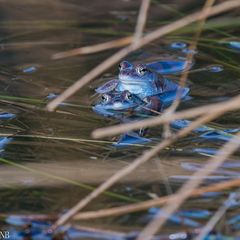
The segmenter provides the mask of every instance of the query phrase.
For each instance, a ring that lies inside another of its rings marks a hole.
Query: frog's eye
[[[106,104],[106,103],[110,102],[111,98],[111,96],[107,94],[103,94],[101,98],[102,100],[102,102]]]
[[[122,61],[119,65],[119,70],[121,70],[125,69],[132,68],[132,64],[127,61]]]
[[[131,100],[133,98],[132,94],[128,91],[127,90],[124,94],[124,99],[127,100]]]
[[[136,67],[136,71],[139,76],[143,76],[148,70],[146,66],[142,65],[140,65]]]
[[[122,66],[120,62],[119,66],[119,70],[122,70]]]

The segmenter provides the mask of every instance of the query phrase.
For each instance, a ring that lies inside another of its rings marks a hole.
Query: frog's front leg
[[[118,79],[115,79],[111,80],[105,83],[96,89],[95,90],[97,93],[102,94],[108,93],[114,90],[117,86],[119,82]]]
[[[141,108],[143,108],[143,112],[148,115],[157,115],[161,113],[163,109],[163,105],[159,97],[157,96],[153,96],[149,97],[146,97],[148,98],[144,99],[147,103],[146,105]],[[145,136],[148,131],[148,128],[141,128],[138,133],[141,136]]]
[[[146,113],[152,115],[160,114],[163,110],[163,104],[159,97],[157,96],[149,96],[151,97],[147,97],[143,100],[147,103],[146,104],[143,108]]]

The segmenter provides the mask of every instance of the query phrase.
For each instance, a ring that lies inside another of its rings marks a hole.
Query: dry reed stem
[[[162,215],[158,214],[144,229],[140,234],[137,240],[150,240],[155,233],[162,227],[167,220],[181,205],[186,199],[190,197],[194,189],[195,189],[201,184],[205,177],[212,173],[215,170],[229,157],[239,148],[240,144],[240,133],[235,136],[220,149],[215,156],[211,157],[207,164],[197,172],[193,174],[193,178],[185,183],[180,189],[177,193],[177,197],[173,199],[170,199],[166,205],[162,210],[166,214]]]
[[[94,190],[91,193],[81,200],[72,208],[66,213],[60,217],[57,221],[50,229],[54,230],[68,221],[76,215],[78,211],[79,211],[83,208],[90,202],[117,182],[118,181],[125,176],[129,174],[142,164],[148,161],[163,149],[170,145],[180,138],[186,136],[190,132],[200,125],[209,121],[217,117],[222,114],[213,112],[208,115],[201,117],[193,122],[187,127],[178,132],[178,133],[170,138],[166,139],[158,144],[150,150],[145,152],[139,157],[134,160],[131,164],[123,168],[117,172],[109,178]]]
[[[147,16],[147,12],[150,4],[150,0],[142,0],[142,2],[139,14],[138,19],[135,30],[135,34],[134,37],[127,37],[107,42],[94,45],[90,46],[83,47],[66,51],[57,53],[52,56],[52,59],[60,59],[73,56],[80,55],[95,53],[101,51],[109,49],[121,47],[126,45],[132,43],[132,41],[138,42],[142,36],[143,34],[143,30],[146,22]]]
[[[221,3],[213,7],[209,13],[207,13],[204,11],[199,11],[174,22],[163,27],[161,27],[154,31],[148,34],[141,38],[139,42],[136,44],[133,43],[117,52],[107,59],[101,63],[77,81],[56,98],[50,102],[47,106],[47,110],[52,111],[62,102],[64,101],[85,85],[102,73],[114,64],[118,62],[127,55],[131,52],[136,50],[141,47],[159,38],[160,37],[172,32],[178,29],[186,26],[196,21],[198,21],[207,17],[213,16],[229,10],[240,6],[240,0],[231,0],[226,2]]]
[[[142,211],[152,207],[160,206],[168,202],[169,200],[177,197],[177,194],[171,194],[173,195],[166,196],[159,198],[151,200],[143,201],[145,202],[131,204],[124,206],[111,208],[92,211],[83,212],[78,214],[74,217],[74,220],[82,220],[99,218],[106,217],[110,217],[122,215],[127,214],[133,212]],[[235,187],[239,187],[240,185],[240,179],[235,179],[233,180],[226,181],[219,183],[213,184],[209,186],[203,187],[196,189],[191,193],[191,197],[196,197],[200,196],[205,193],[210,192],[214,192],[221,191]]]
[[[197,107],[186,110],[176,112],[171,114],[167,114],[165,113],[161,115],[156,117],[152,117],[148,119],[134,122],[133,123],[121,124],[114,126],[101,128],[94,131],[93,130],[92,136],[95,138],[99,138],[103,137],[110,136],[126,132],[132,130],[136,130],[141,128],[155,126],[173,121],[177,119],[184,119],[193,118],[206,113],[209,112],[213,112],[217,113],[219,112],[224,113],[222,112],[232,111],[240,108],[240,95],[237,96],[227,101],[219,103],[206,105],[205,106]]]
[[[102,229],[90,227],[83,226],[81,225],[82,226],[73,225],[74,228],[80,231],[84,231],[83,232],[87,231],[97,234],[95,233],[99,233],[107,235],[112,234],[116,235],[116,238],[119,237],[123,238],[124,236],[125,238],[126,234],[122,232],[120,232],[109,230]]]
[[[186,62],[190,62],[191,63],[195,54],[194,52],[196,51],[198,42],[204,26],[207,19],[207,17],[212,7],[215,2],[215,0],[206,0],[206,1],[203,7],[202,11],[206,13],[206,16],[198,22],[198,25],[196,33],[194,37],[194,39],[191,43],[189,47],[189,52],[187,55]],[[177,94],[175,101],[173,103],[169,109],[170,113],[171,113],[175,112],[180,103],[181,99],[181,97],[180,90]],[[187,71],[185,71],[181,74],[179,83],[181,87],[185,87],[187,78],[188,78],[189,72]],[[168,122],[168,126],[169,128],[169,124]]]
[[[107,42],[94,45],[90,46],[83,47],[66,51],[57,53],[52,56],[52,59],[60,59],[78,55],[90,54],[106,50],[108,49],[117,48],[124,46],[131,43],[133,39],[133,37],[127,37],[123,38]]]
[[[201,34],[208,15],[215,1],[216,0],[206,0],[206,1],[202,9],[202,11],[206,14],[204,18],[201,19],[198,23],[197,30],[195,34],[194,38],[191,42],[189,49],[190,50],[186,58],[186,63],[192,62],[195,54],[194,52],[196,51],[198,42]],[[181,95],[180,91],[178,91],[176,97],[176,98],[172,104],[167,110],[169,114],[175,112],[180,103],[181,99]],[[179,83],[181,87],[185,87],[187,78],[188,78],[189,72],[190,71],[185,71],[181,74],[180,78]],[[169,123],[167,123],[167,128],[169,127]]]
[[[224,202],[211,218],[207,223],[200,231],[200,232],[196,238],[193,239],[196,240],[201,240],[205,239],[205,238],[212,230],[218,222],[224,215],[229,208],[230,208],[230,204],[226,204],[226,202],[231,201],[231,194],[229,194],[228,200]]]
[[[142,0],[141,6],[140,9],[138,16],[137,24],[136,24],[134,36],[133,42],[134,44],[138,44],[143,34],[144,28],[146,23],[148,10],[150,5],[150,0]]]

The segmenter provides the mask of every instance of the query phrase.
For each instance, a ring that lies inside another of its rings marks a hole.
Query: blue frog
[[[150,115],[158,113],[162,111],[164,104],[160,95],[155,96],[150,99],[143,100],[136,95],[126,90],[122,92],[111,92],[107,94],[103,94],[101,97],[101,101],[97,102],[93,109],[96,113],[105,117],[111,117],[122,120],[123,117],[130,114],[136,116]]]
[[[102,116],[107,117],[111,117],[119,120],[124,123],[136,121],[142,118],[147,117],[151,115],[161,114],[165,107],[174,101],[176,97],[177,92],[169,92],[162,94],[155,95],[145,101],[140,98],[136,95],[129,92],[126,90],[122,92],[115,92],[113,91],[107,94],[103,94],[100,101],[99,101],[92,107],[93,111]],[[140,144],[150,142],[151,140],[143,137],[147,131],[144,129],[139,130],[141,131],[135,132],[129,132],[121,136],[119,140],[115,146],[125,146],[131,144]],[[183,88],[180,96],[183,99],[187,97],[188,91]]]
[[[152,104],[150,103],[148,104],[135,95],[130,93],[129,91],[125,91],[121,92],[111,92],[107,94],[103,94],[100,101],[98,102],[92,107],[93,111],[100,115],[105,117],[109,117],[117,119],[121,122],[125,123],[134,121],[138,119],[138,114],[142,115],[151,113],[150,110],[148,112],[146,106]],[[142,129],[137,132],[131,131],[125,134],[121,135],[117,143],[113,144],[114,146],[119,147],[134,144],[141,144],[150,142],[152,140],[142,137],[146,132]],[[157,101],[158,104],[161,104],[160,101]],[[151,109],[151,106],[148,108]],[[161,106],[158,107],[161,108]]]
[[[164,60],[146,64],[139,64],[135,66],[131,63],[127,61],[124,61],[119,64],[119,72],[118,79],[114,79],[109,81],[96,89],[96,92],[101,94],[108,93],[112,91],[122,92],[126,90],[136,95],[140,98],[146,100],[146,99],[156,95],[168,92],[176,92],[182,89],[179,85],[163,77],[164,74],[172,74],[186,70],[190,68],[192,64],[189,62],[181,60]]]
[[[121,92],[112,92],[105,94],[101,95],[101,100],[96,103],[93,107],[94,112],[105,117],[112,117],[117,119],[121,119],[122,118],[124,114],[129,113],[137,112],[141,111],[141,107],[145,105],[146,105],[146,103],[134,94],[132,94],[128,91],[125,91]]]

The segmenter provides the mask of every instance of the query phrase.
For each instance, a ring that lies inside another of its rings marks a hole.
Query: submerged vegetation
[[[163,1],[159,0],[127,1],[56,1],[14,0],[1,3],[0,16],[1,47],[0,70],[0,102],[1,108],[0,115],[1,129],[0,133],[1,223],[0,232],[8,231],[11,239],[104,239],[118,240],[215,239],[239,239],[240,231],[239,205],[240,163],[239,155],[240,113],[240,79],[239,56],[240,52],[239,19],[240,2],[236,0],[222,1]],[[117,67],[122,60],[126,60],[120,66],[120,71]]]

